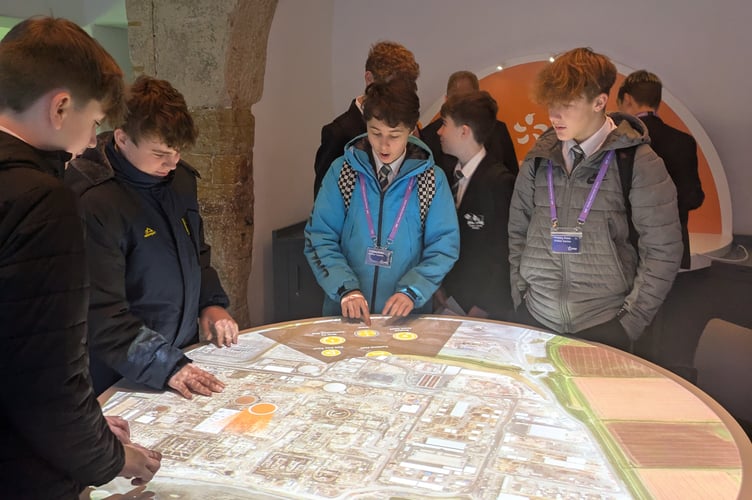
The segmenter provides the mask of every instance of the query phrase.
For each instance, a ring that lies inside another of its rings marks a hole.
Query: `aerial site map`
[[[115,390],[103,406],[105,413],[128,419],[134,441],[163,452],[162,468],[147,489],[159,499],[482,499],[519,500],[528,499],[737,498],[741,482],[741,462],[735,442],[717,414],[685,388],[637,360],[609,349],[507,324],[438,316],[423,316],[403,320],[375,317],[370,327],[329,317],[258,328],[241,336],[239,345],[222,349],[206,344],[187,353],[195,362],[227,383],[224,393],[186,400],[171,392],[157,393],[123,385]],[[101,498],[133,489],[125,479],[118,479],[93,491],[91,498]]]

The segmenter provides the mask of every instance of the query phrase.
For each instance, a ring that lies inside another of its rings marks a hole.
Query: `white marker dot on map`
[[[345,384],[341,383],[330,383],[323,386],[323,390],[327,392],[334,393],[342,393],[346,390],[347,386]]]
[[[300,373],[307,374],[315,374],[319,373],[319,368],[315,366],[311,365],[303,365],[297,368]]]

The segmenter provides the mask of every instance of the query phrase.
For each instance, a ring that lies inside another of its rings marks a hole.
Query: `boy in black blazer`
[[[512,318],[513,307],[510,293],[508,235],[509,206],[514,187],[515,177],[500,160],[487,152],[483,144],[493,129],[498,108],[494,99],[486,91],[475,91],[470,93],[450,96],[441,108],[442,125],[438,132],[443,152],[458,158],[450,179],[453,188],[460,226],[460,258],[444,280],[442,289],[436,296],[437,305],[444,308],[448,298],[452,296],[468,316],[506,320]]]
[[[682,269],[689,269],[691,265],[688,226],[688,212],[701,206],[704,200],[704,194],[698,172],[697,145],[693,137],[664,123],[656,114],[662,98],[662,82],[656,75],[643,69],[629,74],[618,91],[617,101],[620,111],[632,114],[640,118],[646,126],[651,140],[650,146],[664,161],[666,168],[676,187],[679,214],[684,248],[681,265]]]

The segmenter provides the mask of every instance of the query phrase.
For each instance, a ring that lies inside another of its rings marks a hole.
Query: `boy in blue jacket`
[[[368,132],[348,142],[343,156],[335,160],[324,179],[305,231],[306,242],[305,253],[318,282],[325,292],[324,315],[342,314],[345,318],[361,318],[368,326],[371,314],[380,311],[383,315],[405,316],[413,312],[430,312],[430,299],[459,256],[459,230],[450,187],[443,172],[434,163],[430,150],[419,140],[411,136],[419,117],[419,100],[413,85],[401,79],[385,83],[374,83],[367,88],[363,106]]]

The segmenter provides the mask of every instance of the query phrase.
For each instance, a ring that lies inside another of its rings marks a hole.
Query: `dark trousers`
[[[624,329],[618,319],[615,318],[604,323],[573,333],[560,335],[567,337],[597,342],[631,353],[633,349],[632,342]],[[533,317],[523,302],[516,312],[516,322],[547,331],[551,331],[551,329],[543,325]]]

